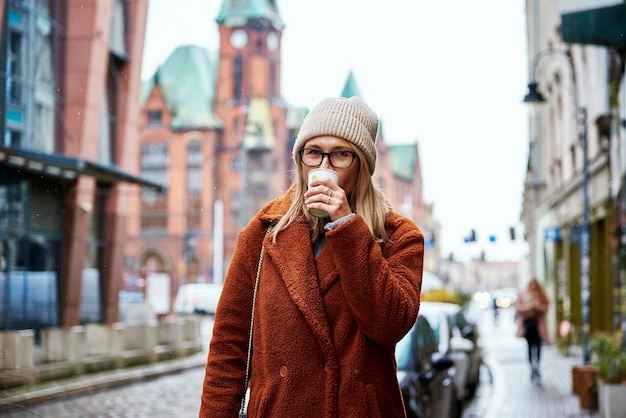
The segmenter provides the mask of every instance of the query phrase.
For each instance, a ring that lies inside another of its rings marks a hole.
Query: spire
[[[276,0],[223,0],[221,8],[216,20],[217,24],[222,24],[229,27],[236,26],[244,26],[249,20],[262,19],[269,21],[273,28],[277,30],[282,30],[284,26],[277,7]]]
[[[343,90],[341,94],[341,97],[349,98],[355,96],[362,100],[364,100],[355,78],[353,70],[350,70],[348,77]]]

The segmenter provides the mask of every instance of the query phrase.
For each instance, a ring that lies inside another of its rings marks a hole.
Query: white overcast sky
[[[442,225],[440,240],[444,256],[451,252],[459,259],[471,259],[484,250],[488,260],[516,260],[526,253],[526,245],[518,239],[522,234],[520,219],[523,186],[528,150],[527,108],[522,102],[528,80],[524,0],[387,0],[381,3],[358,0],[317,0],[313,2],[278,0],[279,11],[285,25],[282,38],[282,95],[292,105],[311,107],[324,97],[340,95],[349,72],[353,70],[364,99],[382,119],[384,136],[388,144],[418,142],[426,202],[434,204],[434,215]],[[142,74],[142,79],[148,79],[178,46],[192,44],[218,51],[218,30],[215,22],[222,0],[150,0]],[[476,230],[479,242],[467,245],[463,240],[472,228]],[[517,227],[518,242],[509,241],[509,226]],[[497,243],[488,242],[488,235],[497,235]]]

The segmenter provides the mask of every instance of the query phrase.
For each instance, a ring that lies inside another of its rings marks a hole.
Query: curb
[[[0,393],[0,411],[27,405],[56,399],[71,395],[76,395],[95,390],[99,390],[124,385],[189,369],[204,366],[206,362],[207,353],[203,351],[186,358],[160,362],[155,364],[141,366],[130,369],[121,369],[99,373],[94,375],[87,375],[76,378],[47,382],[35,385],[27,389],[23,388],[8,391],[4,394]]]

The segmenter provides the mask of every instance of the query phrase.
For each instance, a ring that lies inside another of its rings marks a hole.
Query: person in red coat
[[[541,377],[540,370],[541,348],[543,343],[548,342],[548,334],[545,320],[545,316],[549,306],[549,299],[545,290],[536,278],[532,278],[529,282],[526,289],[520,292],[516,304],[516,310],[518,325],[517,337],[526,338],[528,349],[528,359],[531,370],[531,380],[534,382],[540,382]]]
[[[307,116],[294,143],[293,156],[296,166],[296,179],[285,195],[270,202],[260,210],[240,233],[216,312],[201,396],[200,417],[235,417],[245,392],[246,366],[252,306],[254,299],[253,330],[250,367],[248,417],[387,417],[406,417],[403,401],[396,374],[395,345],[414,325],[419,311],[425,237],[413,221],[393,211],[372,181],[376,160],[377,115],[358,97],[323,99]],[[340,173],[339,182],[320,177],[308,184],[308,172],[316,168],[326,168]],[[257,293],[253,296],[262,246],[264,250]],[[324,218],[311,216],[309,209],[321,209],[330,216]]]

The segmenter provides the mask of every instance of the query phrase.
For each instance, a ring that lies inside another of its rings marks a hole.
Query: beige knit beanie
[[[378,122],[378,117],[365,103],[356,97],[347,98],[341,97],[331,97],[323,100],[310,111],[304,120],[293,147],[293,155],[294,159],[307,140],[318,136],[327,135],[337,136],[350,142],[360,150],[364,155],[371,174],[374,172],[377,156],[375,144],[377,136]]]

